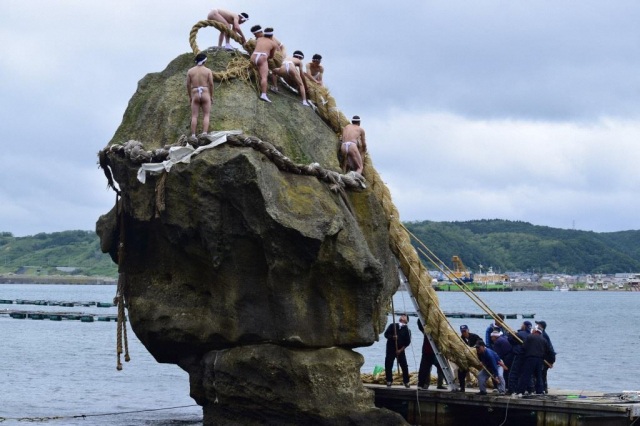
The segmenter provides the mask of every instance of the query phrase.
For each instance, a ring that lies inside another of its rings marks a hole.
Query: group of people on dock
[[[548,394],[547,372],[555,362],[556,354],[549,336],[546,331],[547,325],[546,321],[535,321],[535,326],[526,319],[517,332],[511,332],[504,322],[504,314],[498,314],[496,320],[487,327],[484,339],[469,330],[467,325],[460,325],[460,339],[468,346],[474,348],[483,367],[478,373],[479,395],[487,395],[487,383],[490,379],[499,394],[513,394],[519,397],[526,394]],[[393,366],[396,359],[402,371],[404,387],[410,388],[409,373],[405,352],[411,341],[411,333],[408,327],[408,316],[404,314],[399,316],[399,322],[390,324],[383,335],[387,340],[385,360],[385,369],[386,383],[389,388],[393,382]],[[432,366],[437,368],[437,389],[445,389],[445,375],[436,355],[436,351],[425,333],[422,349],[422,355],[418,376],[418,389],[425,390],[429,388]],[[469,371],[461,368],[457,370],[458,388],[453,387],[453,391],[465,392],[467,379]],[[421,332],[426,333],[419,319],[418,327]]]
[[[254,25],[251,30],[256,40],[255,47],[249,59],[251,63],[257,70],[260,77],[260,99],[271,104],[267,94],[269,72],[272,80],[271,92],[279,93],[278,79],[282,78],[289,85],[298,89],[304,106],[309,106],[307,98],[307,79],[313,80],[316,84],[323,85],[324,68],[321,64],[322,56],[314,53],[311,62],[307,63],[305,71],[303,62],[304,56],[302,51],[296,49],[291,56],[287,56],[284,44],[274,37],[274,28],[263,28],[259,25]],[[199,52],[194,59],[195,64],[187,73],[186,85],[191,107],[191,136],[187,139],[191,142],[197,141],[196,133],[198,116],[201,110],[203,115],[203,134],[208,133],[214,91],[213,74],[211,70],[204,66],[208,56],[203,52]],[[341,165],[344,172],[354,171],[361,174],[364,167],[363,159],[367,149],[364,129],[360,125],[360,117],[356,115],[352,118],[351,123],[343,127],[340,147]],[[239,36],[243,44],[247,41],[240,26],[249,20],[249,15],[244,12],[238,14],[222,9],[212,9],[206,19],[222,23]],[[224,40],[224,50],[234,50],[230,43],[230,34],[221,31],[218,41],[218,47],[221,48]],[[273,59],[277,51],[284,57],[281,66],[269,69],[269,59]]]

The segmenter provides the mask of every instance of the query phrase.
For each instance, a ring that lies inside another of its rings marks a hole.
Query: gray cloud
[[[333,4],[277,0],[267,3],[228,1],[225,7],[251,14],[250,23],[270,24],[289,49],[322,54],[328,85],[345,114],[362,114],[375,166],[389,183],[404,220],[449,220],[506,217],[551,226],[599,230],[640,229],[635,198],[638,126],[640,5],[632,1],[511,2],[480,1],[463,5],[447,2],[411,2],[407,4],[360,0]],[[0,157],[0,228],[20,235],[74,229],[92,229],[98,216],[110,209],[114,201],[96,164],[96,152],[110,140],[139,81],[147,73],[161,71],[176,55],[189,51],[188,36],[191,25],[206,17],[210,4],[199,0],[174,1],[160,0],[93,2],[30,0],[4,0],[0,5],[0,113],[2,117],[0,136],[5,153]],[[201,48],[214,44],[218,35],[210,27],[197,34]]]

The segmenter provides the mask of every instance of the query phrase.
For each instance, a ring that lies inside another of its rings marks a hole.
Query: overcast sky
[[[301,49],[307,57],[320,52],[325,66],[325,81],[345,115],[361,114],[373,163],[389,186],[403,221],[418,220],[452,221],[494,218],[525,221],[538,225],[603,232],[640,229],[640,172],[640,102],[640,1],[485,1],[463,2],[418,0],[398,3],[368,0],[305,2],[292,0],[207,2],[200,0],[1,0],[0,5],[0,175],[0,229],[18,236],[75,229],[93,230],[98,216],[110,210],[115,199],[96,163],[96,154],[112,138],[139,80],[147,73],[162,71],[174,57],[189,51],[189,29],[215,6],[251,15],[244,29],[248,35],[250,25],[272,26],[290,51]],[[217,31],[207,27],[197,34],[201,49],[217,43]]]

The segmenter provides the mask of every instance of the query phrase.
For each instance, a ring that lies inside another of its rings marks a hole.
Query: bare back
[[[214,9],[209,13],[208,18],[208,19],[213,20],[219,20],[217,16],[215,15],[218,15],[222,17],[227,23],[232,25],[233,23],[238,21],[238,15],[226,10],[222,9]]]
[[[273,58],[273,56],[278,47],[278,46],[273,40],[266,37],[258,37],[256,40],[256,45],[253,53],[258,52],[267,54],[268,58]]]
[[[352,141],[357,143],[360,151],[362,152],[366,152],[366,145],[365,132],[363,128],[358,125],[353,124],[349,124],[343,128],[342,135],[342,141],[345,142]]]
[[[195,92],[196,93],[203,94],[203,90],[195,91],[199,88],[205,88],[209,99],[211,99],[213,92],[213,75],[210,69],[202,65],[197,65],[188,70],[187,77],[187,88],[191,100]],[[202,97],[203,96],[199,96],[198,99]]]

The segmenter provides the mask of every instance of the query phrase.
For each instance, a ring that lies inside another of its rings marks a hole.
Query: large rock
[[[360,356],[349,349],[373,344],[384,327],[388,300],[398,286],[397,267],[388,246],[388,222],[378,201],[368,189],[360,192],[333,193],[326,184],[313,177],[282,172],[266,156],[252,149],[223,145],[195,156],[189,164],[178,164],[164,176],[150,176],[144,185],[136,179],[138,166],[125,156],[108,153],[109,165],[122,192],[123,216],[117,222],[115,209],[100,218],[96,227],[105,251],[111,252],[126,280],[126,296],[131,328],[158,362],[177,363],[191,374],[192,395],[204,408],[206,424],[286,423],[295,424],[305,419],[318,424],[364,424],[379,416],[386,423],[402,422],[398,416],[374,408],[372,398],[359,381]],[[336,136],[310,108],[304,107],[292,96],[272,95],[273,105],[259,101],[252,85],[237,79],[216,85],[211,131],[237,129],[271,143],[296,163],[318,162],[327,169],[338,170]],[[189,108],[184,82],[187,69],[192,65],[191,53],[177,57],[163,72],[144,77],[130,102],[123,121],[109,145],[138,140],[150,151],[175,142],[189,127]],[[232,54],[220,51],[206,63],[215,71],[224,70]],[[117,254],[119,242],[124,245],[119,259]]]

